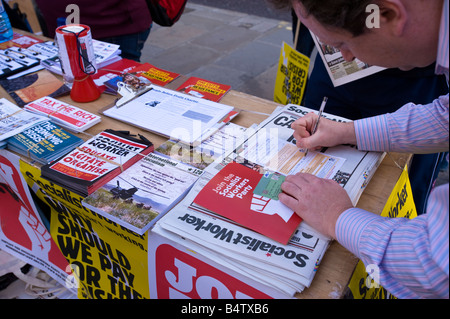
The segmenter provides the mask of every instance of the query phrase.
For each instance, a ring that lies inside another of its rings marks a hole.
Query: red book
[[[257,171],[237,163],[230,163],[215,176],[210,181],[195,198],[193,202],[215,213],[232,220],[245,227],[253,230],[285,245],[289,242],[289,240],[301,222],[301,218],[278,200],[262,196],[254,193],[254,191],[264,176]]]

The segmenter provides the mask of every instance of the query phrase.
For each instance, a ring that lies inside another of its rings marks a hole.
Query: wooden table
[[[295,297],[303,299],[316,299],[341,298],[358,261],[358,259],[338,243],[333,241],[326,253],[310,288],[306,289]],[[359,200],[357,207],[380,214],[402,171],[394,162],[395,161],[403,166],[410,160],[410,155],[404,154],[391,153],[383,161]],[[221,102],[235,107],[243,111],[232,121],[235,123],[247,127],[255,123],[260,123],[279,105],[273,102],[233,90],[225,95]],[[86,140],[91,135],[95,135],[106,129],[128,130],[134,133],[141,133],[150,139],[157,147],[168,139],[102,115],[102,121],[88,130],[81,137]],[[116,96],[102,94],[100,98],[94,102],[82,104],[74,102],[68,95],[57,99],[79,107],[91,112],[101,115],[101,110],[115,102]],[[167,88],[174,89],[183,83],[186,78],[180,77],[168,85]],[[4,97],[13,102],[12,98],[0,86],[0,97]]]

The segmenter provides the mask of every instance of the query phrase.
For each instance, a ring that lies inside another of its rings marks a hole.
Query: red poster
[[[254,190],[263,177],[261,173],[238,163],[230,163],[217,174],[202,190],[193,201],[197,204],[222,216],[232,220],[244,226],[283,244],[287,244],[292,235],[301,222],[301,218],[283,204],[277,200],[255,194]]]
[[[42,222],[25,181],[20,172],[18,157],[4,150],[0,150],[0,202],[2,203],[0,207],[0,248],[26,262],[45,271],[60,283],[64,285],[69,274],[66,270],[70,271],[69,265],[48,231]]]
[[[157,247],[155,254],[155,266],[157,285],[157,294],[159,299],[182,299],[186,298],[197,299],[246,299],[250,298],[259,299],[272,299],[266,294],[228,274],[188,254],[178,250],[172,246],[167,244],[162,244]]]

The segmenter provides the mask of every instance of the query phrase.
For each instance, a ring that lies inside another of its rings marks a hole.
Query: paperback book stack
[[[353,202],[357,202],[365,186],[376,170],[385,154],[359,151],[354,146],[346,145],[305,153],[298,149],[290,125],[293,121],[313,110],[294,105],[289,105],[275,112],[255,129],[248,128],[236,145],[223,156],[209,165],[183,201],[161,219],[152,230],[161,236],[182,244],[187,248],[230,269],[277,290],[287,298],[301,292],[312,283],[320,263],[329,246],[330,239],[315,230],[300,219],[297,214],[279,202],[278,196],[281,191],[281,185],[286,175],[303,172],[338,181],[348,193]],[[337,121],[347,120],[327,114],[325,116]]]
[[[101,117],[72,105],[60,101],[48,96],[46,96],[30,103],[23,107],[30,112],[46,116],[53,122],[73,132],[82,132],[101,121]]]
[[[11,150],[35,160],[44,165],[49,163],[59,158],[83,143],[82,139],[66,131],[49,121],[45,121],[37,124],[32,127],[27,129],[20,133],[15,135],[7,140],[7,148]]]
[[[42,166],[41,171],[42,177],[47,179],[84,197],[92,193],[135,163],[154,150],[153,144],[144,137],[136,138],[124,132],[109,130],[105,130],[90,139],[66,155],[60,158],[52,163]]]

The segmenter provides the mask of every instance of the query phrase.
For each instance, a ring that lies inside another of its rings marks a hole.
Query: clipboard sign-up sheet
[[[113,107],[103,112],[105,115],[116,119],[142,128],[184,143],[190,144],[200,142],[210,136],[214,131],[219,129],[223,118],[235,109],[230,106],[191,96],[171,90],[158,87],[154,87],[153,89],[126,104],[119,108]]]

